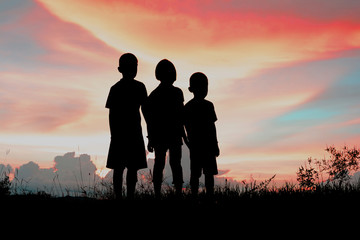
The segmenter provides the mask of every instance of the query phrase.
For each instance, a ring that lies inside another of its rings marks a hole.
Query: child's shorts
[[[195,177],[200,177],[202,173],[202,172],[207,175],[217,175],[218,173],[217,164],[215,155],[212,155],[203,151],[201,152],[197,152],[192,150],[191,152],[190,150],[190,163],[191,175]]]

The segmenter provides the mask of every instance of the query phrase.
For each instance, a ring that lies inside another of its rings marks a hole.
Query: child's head
[[[158,80],[164,83],[169,83],[171,84],[176,81],[176,70],[174,65],[169,60],[165,59],[162,59],[157,65],[155,71],[155,75]]]
[[[135,77],[137,74],[138,61],[134,54],[128,53],[126,53],[122,55],[119,60],[119,64],[118,71],[122,73],[124,78],[135,78]]]
[[[189,91],[193,93],[195,98],[199,98],[203,99],[207,96],[208,90],[208,80],[205,74],[204,74],[200,72],[195,72],[190,78],[190,84]]]

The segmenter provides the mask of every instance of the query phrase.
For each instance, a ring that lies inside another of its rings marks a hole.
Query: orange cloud
[[[90,71],[94,70],[98,71],[107,69],[109,66],[109,59],[117,58],[120,53],[116,50],[108,46],[103,42],[98,40],[86,30],[77,25],[71,23],[67,23],[59,19],[40,6],[32,9],[26,14],[12,27],[22,26],[31,27],[28,31],[27,37],[32,38],[40,46],[45,50],[36,60],[49,64],[56,68],[57,65],[66,66],[71,70],[77,69],[83,71],[85,70]]]
[[[216,9],[210,6],[220,6],[219,1],[212,1],[201,4],[197,1],[173,1],[165,3],[158,1],[103,1],[82,0],[74,2],[69,0],[59,1],[39,0],[45,6],[62,19],[75,23],[91,31],[95,36],[121,51],[131,51],[146,59],[156,59],[169,56],[184,61],[201,65],[221,65],[226,64],[230,67],[233,65],[238,67],[242,64],[247,64],[247,70],[257,67],[262,67],[266,64],[273,64],[317,58],[329,52],[360,46],[360,42],[355,40],[359,38],[360,27],[359,22],[351,22],[336,18],[332,21],[316,20],[315,15],[308,18],[300,15],[289,6],[290,14],[282,14],[272,9],[247,4],[248,13],[239,7],[229,10],[232,5],[237,5],[232,1],[223,3],[224,7]],[[248,62],[256,62],[257,66],[253,66]]]

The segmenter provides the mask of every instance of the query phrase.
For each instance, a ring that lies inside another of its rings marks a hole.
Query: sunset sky
[[[221,154],[218,160],[218,167],[225,172],[222,176],[241,180],[251,178],[268,178],[275,174],[278,180],[295,180],[298,167],[309,157],[324,158],[326,145],[360,147],[360,0],[264,0],[134,0],[130,1],[112,0],[3,0],[0,4],[0,162],[17,167],[30,161],[37,162],[43,169],[54,166],[54,157],[68,152],[87,153],[98,169],[104,168],[110,139],[107,110],[105,104],[110,87],[122,77],[117,71],[118,59],[123,52],[135,53],[140,63],[136,79],[144,83],[149,94],[158,84],[154,72],[156,64],[165,57],[173,62],[178,72],[176,85],[183,90],[186,103],[193,97],[188,90],[188,80],[192,73],[199,71],[206,73],[209,80],[209,93],[207,99],[214,103],[218,119],[216,123]],[[146,137],[146,125],[143,121],[143,132]]]

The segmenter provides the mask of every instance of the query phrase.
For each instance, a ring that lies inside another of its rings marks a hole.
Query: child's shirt
[[[134,135],[142,134],[141,131],[141,118],[139,110],[140,106],[143,105],[147,97],[147,92],[144,84],[136,80],[130,79],[122,79],[111,87],[107,100],[106,104],[106,108],[110,108],[109,122],[110,120],[110,129],[112,138],[117,138],[119,137],[124,138],[139,137]]]
[[[141,126],[141,119],[139,109],[144,103],[147,97],[147,93],[144,84],[132,79],[122,79],[111,87],[105,107],[110,109],[109,118],[111,138],[106,167],[113,169],[123,169],[124,167],[134,169],[139,169],[147,167],[145,147]]]
[[[187,134],[190,143],[193,149],[201,151],[205,150],[209,151],[213,150],[217,143],[215,123],[217,121],[217,117],[214,108],[214,106],[211,102],[204,99],[196,99],[194,98],[187,103],[184,108],[184,121]]]
[[[183,119],[184,98],[182,90],[172,85],[166,85],[161,83],[149,96],[144,107],[144,114],[148,128],[148,137],[151,141],[154,147],[166,145],[182,145],[182,137],[184,132]]]

